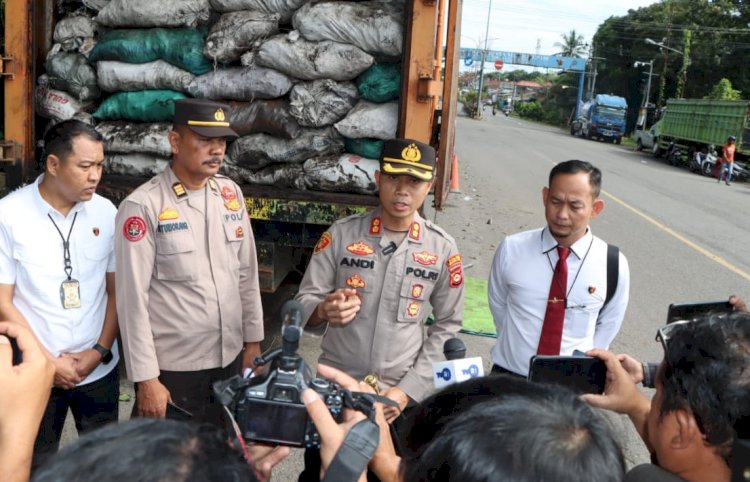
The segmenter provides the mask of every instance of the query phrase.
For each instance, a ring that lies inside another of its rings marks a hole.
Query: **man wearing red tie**
[[[601,171],[586,161],[572,160],[557,164],[549,174],[549,186],[542,191],[547,227],[506,236],[495,254],[489,280],[489,302],[498,334],[497,341],[491,352],[494,372],[527,376],[530,358],[535,355],[571,355],[575,349],[584,352],[593,348],[607,348],[621,327],[629,297],[629,271],[626,258],[614,247],[593,235],[588,223],[602,212],[605,202],[599,198],[601,186]]]

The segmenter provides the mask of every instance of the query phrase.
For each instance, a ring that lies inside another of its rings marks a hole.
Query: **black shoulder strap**
[[[605,308],[615,294],[617,288],[619,276],[619,247],[608,243],[607,252],[607,287],[606,296],[602,307],[602,311]]]

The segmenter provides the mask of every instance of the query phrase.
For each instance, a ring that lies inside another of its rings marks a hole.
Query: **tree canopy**
[[[584,36],[576,33],[575,28],[566,34],[561,34],[563,41],[554,43],[554,47],[560,47],[562,50],[554,55],[560,55],[579,58],[583,56],[586,52],[587,46],[585,42]]]

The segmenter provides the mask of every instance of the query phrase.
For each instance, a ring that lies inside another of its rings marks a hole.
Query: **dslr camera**
[[[319,393],[334,418],[340,423],[344,406],[365,411],[368,405],[372,411],[372,403],[366,404],[364,409],[356,396],[333,382],[320,378],[312,377],[311,371],[302,357],[297,352],[302,331],[301,320],[302,307],[298,302],[291,300],[285,303],[281,310],[283,320],[282,347],[255,358],[256,367],[270,364],[269,369],[262,374],[251,378],[233,377],[227,380],[216,382],[213,386],[214,392],[221,403],[229,408],[235,419],[242,437],[247,440],[298,447],[314,448],[320,446],[319,434],[309,417],[301,396],[304,389],[310,388]]]

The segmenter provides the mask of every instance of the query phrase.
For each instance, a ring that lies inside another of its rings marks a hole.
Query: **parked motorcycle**
[[[681,164],[682,152],[680,148],[673,142],[670,142],[667,148],[665,157],[668,163],[673,166],[678,166]]]
[[[700,151],[695,151],[689,162],[689,169],[694,172],[699,172],[706,176],[711,176],[713,170],[718,158],[716,151],[712,149],[709,153],[705,148]]]

